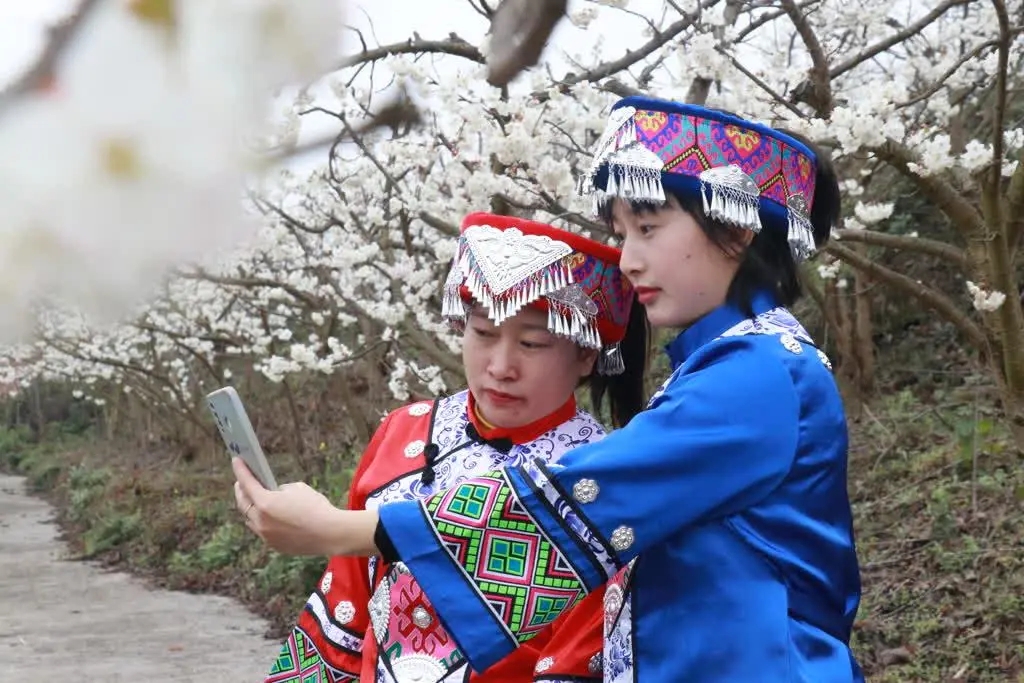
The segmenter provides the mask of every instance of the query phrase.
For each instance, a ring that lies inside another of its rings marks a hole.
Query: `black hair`
[[[742,229],[709,217],[705,214],[700,196],[683,196],[666,189],[667,202],[629,201],[630,207],[635,214],[650,213],[659,210],[674,199],[681,209],[692,215],[710,241],[725,253],[740,259],[740,265],[729,287],[725,300],[739,307],[747,316],[753,316],[752,301],[757,291],[769,291],[782,306],[792,306],[802,295],[798,266],[789,247],[786,231],[767,226],[754,236],[745,250],[740,239]],[[819,148],[804,137],[787,131],[776,129],[804,144],[815,154],[817,161],[814,199],[810,214],[815,246],[820,248],[828,241],[833,225],[838,221],[841,211],[841,199],[837,176],[830,158]],[[608,201],[601,208],[601,216],[607,224],[611,223],[612,202]]]
[[[603,407],[604,399],[608,399],[611,420],[613,427],[618,428],[624,426],[638,413],[645,409],[644,380],[649,352],[650,331],[644,308],[637,303],[634,296],[624,337],[618,346],[624,365],[624,372],[617,375],[601,375],[595,370],[582,382],[589,385],[592,406],[596,415],[600,414]]]

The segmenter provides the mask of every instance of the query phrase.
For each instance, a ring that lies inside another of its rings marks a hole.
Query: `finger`
[[[262,485],[251,472],[246,464],[241,458],[235,457],[232,460],[232,468],[237,481],[241,488],[243,493],[247,496],[250,501],[258,503],[262,494],[266,493],[266,489]]]
[[[236,506],[240,512],[243,512],[248,506],[251,501],[245,494],[240,483],[236,481],[233,486],[234,496],[235,496]]]

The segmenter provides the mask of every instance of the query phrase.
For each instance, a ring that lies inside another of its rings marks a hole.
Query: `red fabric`
[[[511,428],[504,428],[485,424],[479,414],[473,394],[469,392],[468,397],[468,418],[481,436],[487,440],[506,438],[517,444],[523,444],[533,440],[561,424],[575,415],[577,410],[575,396],[571,395],[563,405],[552,413],[529,424]]]

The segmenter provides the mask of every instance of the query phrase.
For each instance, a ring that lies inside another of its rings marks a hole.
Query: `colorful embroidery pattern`
[[[572,254],[570,263],[573,279],[598,306],[600,316],[609,318],[613,324],[621,326],[626,325],[632,300],[632,289],[618,267],[611,267],[595,257],[580,253]]]
[[[302,629],[294,628],[292,633],[284,644],[264,683],[354,683],[359,677],[332,669],[326,665],[313,643]]]
[[[806,154],[777,138],[712,119],[678,113],[637,111],[635,117],[637,139],[664,162],[664,173],[697,176],[702,172],[711,168],[736,164],[759,185],[762,197],[771,199],[784,206],[791,195],[802,195],[810,207],[813,201],[816,164]]]
[[[581,582],[560,552],[541,531],[519,502],[502,473],[491,473],[427,500],[425,507],[443,544],[465,570],[488,605],[519,642],[527,641],[584,597],[585,592]]]

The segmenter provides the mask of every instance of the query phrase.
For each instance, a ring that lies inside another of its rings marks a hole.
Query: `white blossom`
[[[836,279],[842,264],[837,260],[830,264],[818,265],[818,274],[823,279]]]
[[[891,217],[894,209],[894,203],[876,203],[858,202],[854,208],[854,212],[858,221],[864,226],[871,225],[881,222]]]
[[[997,310],[1002,306],[1006,299],[1006,295],[1002,292],[996,291],[986,291],[981,287],[970,281],[966,281],[966,287],[972,299],[973,307],[977,310],[983,312],[993,312]]]

